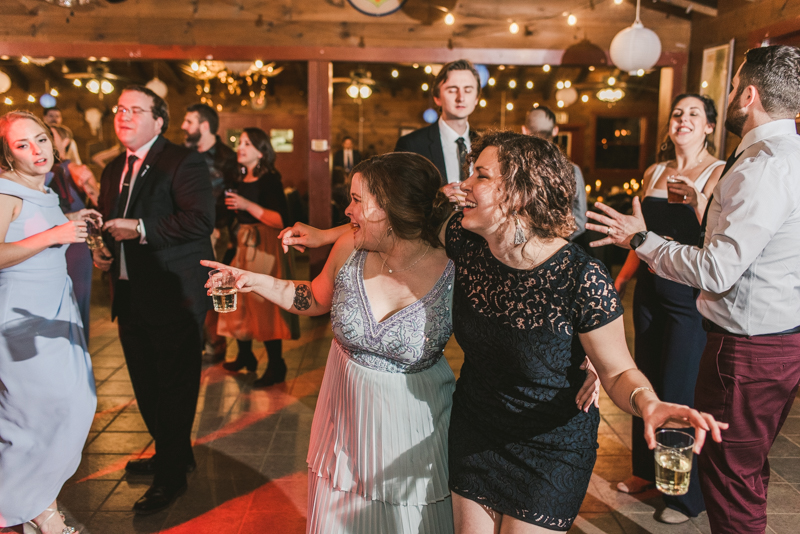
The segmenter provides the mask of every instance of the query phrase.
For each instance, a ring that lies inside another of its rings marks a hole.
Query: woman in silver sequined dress
[[[336,241],[322,273],[313,282],[280,280],[206,261],[203,265],[234,271],[240,292],[255,292],[294,313],[316,316],[330,311],[334,336],[315,413],[308,456],[309,472],[308,533],[382,534],[415,533],[445,534],[454,532],[447,469],[447,435],[455,378],[442,353],[452,331],[451,307],[454,271],[436,234],[450,211],[431,208],[441,180],[435,166],[416,154],[396,153],[375,157],[354,167],[351,188],[351,202],[346,211],[352,222],[351,230]]]

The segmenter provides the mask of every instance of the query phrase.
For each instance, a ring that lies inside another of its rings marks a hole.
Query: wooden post
[[[331,135],[332,95],[332,63],[328,61],[317,61],[313,60],[308,62],[308,132],[309,136],[308,163],[309,223],[314,227],[326,229],[331,227],[332,214],[331,199],[330,139]],[[326,260],[330,247],[325,247],[309,251],[311,280],[321,272]]]

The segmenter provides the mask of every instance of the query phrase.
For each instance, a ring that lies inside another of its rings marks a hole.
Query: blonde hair
[[[45,124],[39,117],[27,111],[21,110],[15,110],[7,113],[0,118],[0,153],[2,156],[0,159],[0,170],[7,171],[13,170],[13,166],[14,160],[8,140],[7,135],[11,125],[15,122],[26,119],[33,121],[41,127],[50,141],[53,148],[56,148],[50,127]],[[54,158],[57,156],[54,149]]]

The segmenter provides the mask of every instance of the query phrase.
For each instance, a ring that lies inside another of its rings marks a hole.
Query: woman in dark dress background
[[[722,424],[685,406],[661,402],[631,358],[625,342],[621,303],[605,266],[565,239],[575,228],[571,207],[575,187],[571,166],[554,144],[534,137],[507,132],[485,133],[472,147],[473,174],[464,182],[444,187],[448,196],[464,204],[463,215],[454,216],[447,225],[444,238],[447,252],[456,265],[454,292],[454,333],[465,355],[454,398],[449,437],[449,467],[456,533],[528,532],[565,531],[571,527],[587,490],[596,455],[599,414],[595,407],[584,413],[575,403],[585,376],[580,368],[587,354],[612,400],[623,410],[644,417],[646,442],[654,446],[654,430],[671,419],[696,428],[699,446],[709,430],[717,441]]]
[[[708,200],[721,175],[725,163],[714,157],[714,148],[709,139],[713,134],[717,120],[715,106],[710,98],[693,94],[682,94],[673,101],[668,135],[657,156],[657,163],[648,168],[644,176],[641,209],[650,230],[684,244],[696,245],[699,239],[702,219]],[[706,344],[706,334],[702,326],[702,317],[696,309],[694,288],[655,276],[632,250],[614,284],[621,294],[633,276],[637,278],[634,297],[635,354],[637,366],[652,383],[657,394],[666,401],[694,406],[694,393],[700,359]],[[643,438],[643,423],[635,417],[632,423],[632,476],[616,486],[624,493],[637,493],[654,486],[655,477],[653,456]],[[672,524],[684,522],[706,510],[698,479],[697,462],[694,458],[689,493],[681,496],[663,496],[666,507],[656,512],[656,520]],[[684,198],[682,203],[668,203],[668,187]],[[679,184],[667,184],[668,176],[682,180]]]
[[[244,128],[236,154],[244,175],[234,191],[227,191],[225,201],[229,210],[235,210],[238,227],[236,231],[237,249],[230,266],[283,279],[291,279],[290,257],[281,250],[278,234],[288,220],[287,205],[280,174],[274,166],[275,154],[268,135],[259,128]],[[268,358],[268,365],[262,377],[253,382],[256,387],[270,386],[284,381],[287,368],[282,356],[282,339],[299,338],[299,323],[297,318],[255,293],[238,294],[237,311],[219,315],[218,335],[236,338],[239,352],[235,361],[223,363],[223,367],[231,372],[245,368],[254,373],[258,363],[252,349],[253,339],[264,342]]]

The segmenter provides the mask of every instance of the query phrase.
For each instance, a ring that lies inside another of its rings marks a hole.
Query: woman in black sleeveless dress
[[[712,100],[701,95],[685,94],[675,98],[667,137],[659,152],[656,163],[647,170],[643,182],[642,213],[650,230],[684,244],[697,245],[700,235],[700,224],[708,199],[721,174],[724,162],[715,158],[713,144],[708,144],[716,123],[716,111]],[[700,361],[706,342],[706,335],[695,303],[696,295],[693,288],[656,276],[632,251],[614,284],[621,293],[634,275],[637,279],[634,297],[635,353],[637,366],[652,383],[657,394],[666,401],[693,406],[695,385]],[[619,490],[628,493],[636,493],[654,485],[655,475],[652,453],[643,439],[643,423],[634,417],[632,425],[632,476],[617,485]],[[656,511],[656,520],[667,523],[680,523],[698,515],[705,507],[698,480],[696,458],[693,463],[689,493],[681,496],[663,496],[666,508]],[[679,184],[669,184],[669,188],[680,193],[683,203],[669,203],[667,178],[678,175],[683,181]]]

